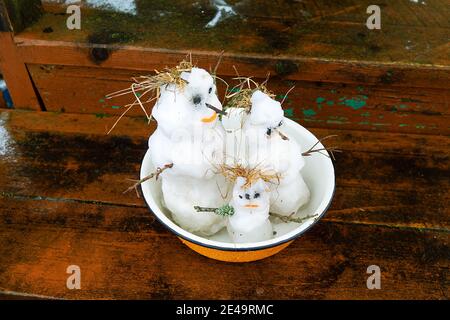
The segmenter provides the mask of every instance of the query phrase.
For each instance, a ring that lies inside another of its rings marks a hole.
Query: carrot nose
[[[244,206],[247,208],[257,208],[260,206],[256,204],[248,204]]]
[[[217,117],[217,113],[215,111],[211,117],[203,118],[200,120],[204,123],[209,123],[214,121],[214,119],[215,121]]]

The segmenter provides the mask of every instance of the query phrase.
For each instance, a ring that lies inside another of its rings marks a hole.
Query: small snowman
[[[234,210],[234,214],[228,217],[227,230],[234,243],[248,243],[268,240],[273,238],[273,229],[269,218],[270,196],[269,189],[264,181],[260,178],[256,181],[249,184],[246,178],[242,177],[237,177],[233,191],[232,199],[230,203]]]
[[[302,177],[301,170],[305,163],[302,155],[300,146],[294,140],[280,132],[284,123],[284,114],[280,102],[273,99],[267,94],[257,89],[251,96],[251,108],[243,127],[243,133],[246,138],[246,147],[248,151],[246,157],[246,165],[251,167],[258,166],[262,169],[277,172],[280,176],[278,183],[274,184],[271,189],[271,200],[270,211],[274,213],[286,216],[294,214],[298,211],[298,209],[309,201],[310,192]]]
[[[224,218],[208,212],[197,213],[193,208],[194,204],[205,206],[221,206],[224,201],[221,188],[226,189],[224,178],[214,173],[214,168],[223,161],[223,147],[224,131],[221,124],[217,122],[217,113],[222,111],[222,106],[216,94],[216,87],[212,76],[203,69],[193,67],[189,72],[182,72],[181,75],[184,85],[180,86],[175,83],[166,84],[160,87],[160,96],[152,111],[152,115],[159,125],[149,139],[149,150],[155,168],[162,168],[171,163],[171,168],[161,173],[163,199],[166,207],[171,211],[173,220],[186,230],[201,235],[210,235],[215,233],[225,226]]]

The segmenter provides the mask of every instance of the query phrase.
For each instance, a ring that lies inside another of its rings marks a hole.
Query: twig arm
[[[326,136],[320,139],[310,148],[306,151],[301,154],[303,156],[309,156],[313,154],[314,153],[319,153],[325,156],[329,157],[328,155],[322,152],[323,151],[328,151],[331,155],[331,156],[335,161],[334,152],[342,152],[337,147],[321,148],[319,148],[315,149],[316,146],[323,141],[330,138],[338,136],[336,135],[328,135],[330,136]]]
[[[225,217],[227,216],[231,216],[235,213],[234,209],[231,205],[227,204],[226,204],[221,207],[215,208],[208,207],[194,206],[194,209],[198,212],[207,212],[214,213],[221,216]]]
[[[198,212],[211,212],[215,213],[218,208],[207,207],[195,206],[194,205],[194,209]]]
[[[194,206],[194,209],[198,212],[208,212],[213,213],[224,216],[229,216],[234,214],[234,209],[231,210],[230,208],[233,208],[229,205],[225,205],[219,208],[209,207]],[[269,215],[273,217],[278,218],[284,222],[287,223],[289,222],[302,223],[307,220],[311,218],[315,218],[318,216],[317,214],[313,215],[308,215],[304,217],[298,217],[298,218],[290,216],[285,216],[274,213],[269,213]]]
[[[286,223],[293,222],[298,223],[302,223],[307,220],[311,218],[315,218],[318,216],[317,214],[313,215],[308,215],[304,217],[300,217],[296,218],[291,216],[293,215],[287,216],[285,216],[270,212],[269,215],[273,217],[278,218],[284,222]]]
[[[131,186],[122,193],[126,193],[134,189],[137,191],[137,187],[141,184],[148,180],[152,179],[154,176],[156,181],[157,180],[162,172],[173,167],[173,163],[172,163],[164,165],[162,168],[160,168],[158,167],[155,172],[152,173],[141,179],[137,181]],[[139,196],[139,195],[137,192],[138,198]]]

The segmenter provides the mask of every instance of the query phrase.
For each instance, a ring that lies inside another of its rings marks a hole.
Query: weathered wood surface
[[[52,6],[38,22],[15,36],[18,53],[26,64],[47,110],[108,115],[122,112],[120,106],[130,101],[125,98],[104,102],[103,95],[128,85],[130,77],[177,64],[190,51],[197,65],[207,68],[215,65],[220,51],[226,51],[217,73],[228,80],[235,75],[234,66],[244,75],[253,76],[262,82],[269,71],[272,76],[270,87],[281,98],[292,85],[296,86],[284,104],[287,116],[316,127],[430,134],[450,134],[448,104],[450,93],[450,75],[448,31],[449,23],[447,17],[450,7],[445,0],[431,0],[425,5],[406,0],[377,3],[382,7],[382,30],[369,31],[364,24],[368,15],[365,10],[371,1],[340,1],[332,4],[321,1],[287,1],[237,2],[235,8],[239,15],[222,22],[218,28],[205,29],[204,26],[214,11],[205,0],[193,5],[189,1],[151,2],[138,1],[138,16],[133,16],[83,8],[82,29],[70,31],[66,28],[64,8]],[[128,114],[134,116],[139,114],[133,111]]]
[[[32,293],[46,296],[70,298],[132,298],[173,299],[177,298],[226,299],[303,298],[307,299],[336,298],[384,299],[389,298],[418,299],[446,299],[449,293],[448,254],[448,233],[352,224],[345,224],[323,221],[281,253],[265,260],[249,264],[228,264],[210,260],[190,250],[152,218],[145,208],[135,208],[66,202],[23,200],[14,199],[14,201],[3,200],[6,206],[0,209],[0,242],[0,282],[1,290]],[[82,271],[82,290],[71,290],[66,289],[66,267],[72,264],[79,265]],[[367,267],[373,264],[380,265],[382,272],[382,290],[370,290],[366,289]]]
[[[449,122],[450,118],[448,103],[450,96],[450,89],[424,87],[420,88],[396,86],[404,81],[396,82],[390,85],[357,83],[335,83],[305,80],[298,81],[281,78],[275,75],[269,82],[268,86],[277,96],[277,100],[285,100],[283,106],[287,116],[297,121],[318,127],[398,132],[429,133],[450,134]],[[150,73],[148,72],[117,69],[51,65],[29,64],[29,70],[45,104],[47,110],[80,113],[91,113],[99,115],[119,115],[124,111],[123,106],[133,101],[134,96],[130,95],[110,100],[105,99],[103,95],[128,87],[132,77]],[[129,116],[142,116],[143,112],[138,106],[128,112]],[[237,82],[229,76],[222,76],[233,87]],[[219,81],[220,94],[222,97],[226,87]],[[447,82],[435,82],[441,85],[448,85],[450,81],[450,71]],[[296,86],[285,99],[284,95],[292,86]],[[417,73],[426,71],[422,69],[416,69]],[[208,63],[202,66],[208,69]],[[147,105],[149,110],[153,105]],[[255,80],[262,82],[262,78]]]
[[[237,265],[212,261],[197,254],[185,247],[153,217],[142,201],[132,193],[121,194],[129,183],[124,179],[136,177],[140,161],[146,150],[146,139],[154,127],[137,118],[126,118],[109,137],[104,135],[113,118],[100,118],[92,115],[14,111],[3,111],[0,117],[0,128],[3,139],[0,162],[0,289],[5,295],[9,293],[68,298],[353,298],[448,299],[450,282],[449,217],[449,158],[450,140],[449,136],[366,132],[357,130],[311,129],[318,137],[332,133],[340,135],[335,141],[345,152],[337,155],[336,168],[337,188],[332,207],[320,223],[278,255],[259,262]],[[72,291],[66,289],[66,267],[75,263],[82,268],[82,290]],[[366,268],[373,264],[380,265],[382,272],[382,290],[366,289]]]
[[[48,13],[38,22],[22,33],[23,36],[36,39],[99,43],[133,44],[144,47],[192,50],[225,51],[235,53],[252,53],[295,56],[358,61],[399,62],[425,64],[448,65],[448,35],[450,6],[447,0],[427,0],[426,5],[407,0],[390,1],[386,0],[377,1],[382,13],[382,29],[373,31],[366,28],[366,21],[369,15],[365,12],[368,6],[374,4],[372,0],[320,1],[315,0],[291,1],[230,1],[238,15],[225,20],[215,28],[208,29],[203,27],[215,16],[215,9],[209,5],[209,1],[143,1],[137,1],[137,16],[103,11],[83,10],[83,26],[79,32],[71,32],[66,29],[66,15],[53,12]],[[53,33],[41,33],[47,27],[52,27]]]
[[[66,16],[60,7],[53,7],[36,23],[14,37],[2,38],[0,56],[9,79],[17,79],[4,58],[26,66],[48,112],[4,111],[0,113],[0,297],[109,298],[193,298],[202,299],[271,298],[448,299],[450,291],[450,216],[448,206],[450,195],[450,135],[448,103],[450,92],[450,73],[448,36],[450,7],[446,0],[427,0],[426,5],[406,0],[378,2],[382,9],[382,31],[369,31],[365,26],[366,8],[372,1],[231,1],[239,15],[224,21],[217,29],[202,28],[216,12],[203,0],[195,5],[187,1],[139,1],[137,17],[83,9],[82,31],[67,31]],[[109,137],[104,135],[127,100],[104,101],[103,95],[127,85],[130,76],[177,64],[188,52],[192,52],[196,64],[202,67],[214,66],[221,50],[226,52],[217,73],[228,80],[235,75],[233,65],[243,74],[262,80],[271,72],[270,88],[280,97],[293,85],[297,86],[284,103],[286,115],[306,126],[319,137],[331,134],[339,134],[333,143],[342,149],[335,163],[337,188],[333,204],[324,219],[280,254],[259,262],[236,265],[209,260],[191,251],[154,219],[144,204],[134,193],[122,194],[129,185],[127,178],[136,178],[154,123],[148,125],[137,111],[121,122]],[[66,267],[75,263],[82,268],[82,290],[71,291],[66,288]],[[366,289],[366,268],[374,263],[382,269],[382,290]],[[17,88],[11,91],[21,107],[39,106],[32,94],[17,95]]]

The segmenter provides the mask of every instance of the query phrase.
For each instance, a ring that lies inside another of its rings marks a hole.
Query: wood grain
[[[122,194],[129,185],[128,178],[137,178],[141,160],[147,148],[147,138],[155,127],[135,119],[125,119],[110,136],[106,136],[106,126],[111,119],[85,115],[45,113],[40,116],[32,112],[8,112],[1,114],[8,134],[7,147],[12,156],[1,159],[0,175],[14,177],[14,180],[0,180],[0,189],[11,196],[48,197],[56,200],[65,199],[144,207],[143,199],[138,199],[134,193]],[[449,160],[450,138],[442,136],[427,136],[386,133],[374,135],[370,132],[352,130],[311,129],[319,138],[333,133],[339,136],[332,142],[345,152],[337,154],[336,169],[337,191],[329,217],[340,221],[435,229],[439,230],[450,227],[449,212],[446,204],[449,200]]]
[[[380,2],[383,12],[383,30],[368,31],[364,24],[367,17],[365,10],[370,1],[349,1],[330,4],[322,1],[263,1],[257,5],[244,2],[236,4],[238,16],[224,21],[220,28],[209,30],[203,28],[208,15],[215,13],[205,1],[197,2],[198,9],[183,1],[174,1],[169,4],[138,2],[138,15],[130,21],[129,17],[114,13],[83,8],[83,28],[79,31],[68,32],[65,27],[65,17],[55,6],[37,23],[15,37],[17,48],[29,68],[47,110],[102,114],[117,114],[122,112],[120,106],[130,101],[124,98],[113,101],[104,101],[103,95],[127,86],[131,77],[175,65],[190,52],[196,65],[207,68],[215,65],[220,51],[226,50],[217,74],[228,80],[235,75],[234,66],[243,75],[253,76],[261,82],[269,71],[272,76],[271,88],[281,98],[293,84],[296,88],[285,102],[286,113],[291,117],[314,127],[431,134],[449,134],[448,119],[448,102],[450,91],[449,47],[447,33],[449,25],[445,17],[450,8],[443,0],[434,0],[425,6],[404,0],[395,2]],[[46,33],[42,31],[50,26],[54,32]],[[203,9],[204,14],[201,18],[196,12]],[[186,21],[182,20],[184,16],[196,17]],[[131,111],[128,115],[137,116],[136,111]],[[169,15],[171,24],[165,23]],[[174,12],[185,12],[181,16]],[[183,34],[187,30],[191,36]]]
[[[245,54],[225,51],[222,61],[218,69],[218,75],[235,76],[234,65],[241,74],[261,78],[266,78],[268,72],[273,75],[277,75],[286,80],[299,80],[340,83],[367,84],[382,84],[390,86],[449,89],[450,68],[448,64],[440,65],[427,64],[423,65],[415,65],[408,63],[381,62],[366,60],[324,59],[290,55],[274,55],[259,53]],[[117,44],[95,44],[83,42],[54,41],[38,39],[30,39],[20,34],[15,37],[17,47],[26,63],[35,64],[47,64],[109,68],[116,69],[141,70],[151,71],[177,65],[183,59],[192,52],[194,64],[205,67],[216,66],[220,51],[193,49],[189,50],[177,49],[163,49],[152,47],[140,47],[135,45]],[[105,59],[101,61],[93,60],[92,49],[101,49],[105,51]]]
[[[238,15],[222,22],[218,28],[208,30],[203,27],[215,13],[206,0],[194,5],[183,0],[153,1],[136,0],[138,15],[134,17],[83,8],[82,31],[67,31],[64,7],[44,5],[47,11],[37,22],[15,35],[0,32],[0,65],[17,106],[40,109],[33,84],[48,111],[0,110],[0,298],[133,299],[448,299],[450,294],[450,211],[450,136],[449,117],[450,75],[448,34],[450,7],[446,0],[427,0],[425,5],[406,0],[378,2],[382,9],[382,30],[368,31],[365,25],[369,0],[328,1],[324,0],[285,1],[231,1]],[[260,81],[271,73],[270,88],[281,98],[292,85],[296,86],[283,105],[286,115],[305,126],[318,137],[337,134],[327,145],[336,145],[343,151],[335,156],[336,191],[331,208],[320,222],[281,253],[262,261],[246,264],[229,264],[208,259],[191,251],[157,221],[141,200],[134,193],[122,194],[129,185],[128,178],[136,178],[155,123],[148,125],[139,112],[133,110],[109,136],[105,134],[128,99],[105,101],[104,95],[128,85],[130,77],[177,64],[190,51],[196,64],[207,69],[215,64],[221,50],[226,50],[217,74],[231,82],[237,68],[241,75],[253,76]],[[367,290],[367,270],[369,265],[379,265],[382,273],[382,290]],[[73,264],[80,266],[82,271],[81,290],[68,290],[66,267]]]
[[[431,88],[420,88],[395,87],[388,85],[368,85],[364,83],[354,84],[288,80],[275,76],[269,81],[268,88],[277,94],[278,101],[284,100],[283,106],[288,117],[310,126],[332,128],[400,132],[450,134],[448,100],[450,90]],[[88,113],[108,115],[120,115],[124,110],[123,106],[134,101],[134,96],[130,95],[110,100],[105,99],[104,95],[130,86],[132,77],[150,73],[146,71],[136,71],[121,69],[97,68],[54,65],[38,65],[30,64],[28,68],[48,110],[76,113]],[[138,106],[126,113],[130,116],[143,116],[143,112]],[[232,88],[238,82],[230,77],[222,76]],[[220,97],[223,97],[226,87],[218,81]],[[285,99],[285,94],[292,86],[296,86]],[[263,78],[255,78],[256,81],[263,82]],[[154,103],[147,105],[149,111]]]
[[[11,290],[55,297],[98,299],[125,298],[130,299],[257,299],[271,298],[284,299],[343,299],[347,298],[370,299],[390,298],[413,299],[447,299],[449,294],[448,253],[448,233],[422,232],[415,230],[322,222],[280,254],[259,262],[235,265],[210,260],[195,253],[185,247],[148,214],[147,209],[64,202],[23,200],[13,199],[0,209],[0,244],[0,282],[2,290]],[[373,264],[380,265],[382,272],[382,290],[366,290],[366,268]],[[80,266],[82,273],[82,289],[72,291],[65,288],[67,266],[73,264]]]
[[[139,119],[128,118],[109,136],[104,135],[105,119],[89,115],[45,112],[41,113],[14,110],[1,112],[0,127],[5,140],[0,164],[0,292],[7,297],[89,299],[269,299],[449,299],[449,258],[448,165],[449,137],[379,133],[376,138],[369,132],[354,130],[312,129],[319,136],[332,133],[340,134],[337,142],[345,152],[336,161],[337,188],[333,206],[321,222],[280,254],[255,263],[235,265],[209,260],[186,248],[152,216],[141,200],[131,194],[123,195],[122,191],[127,185],[124,178],[136,176],[151,128]],[[80,266],[82,273],[82,289],[73,291],[66,289],[66,267],[72,264]],[[382,272],[382,290],[366,289],[367,267],[373,264],[380,265]]]
[[[209,29],[203,27],[215,14],[215,9],[205,0],[199,1],[194,4],[182,0],[169,2],[161,1],[149,3],[145,1],[138,1],[137,17],[103,11],[83,10],[83,26],[80,32],[68,32],[65,26],[65,16],[49,12],[36,24],[27,29],[20,35],[32,39],[85,43],[90,40],[95,43],[113,42],[124,44],[132,44],[144,47],[191,50],[225,51],[232,53],[283,55],[345,60],[424,64],[448,65],[448,35],[450,7],[447,0],[430,0],[424,5],[407,0],[392,1],[382,0],[377,2],[382,11],[382,29],[373,31],[368,30],[365,24],[368,16],[365,9],[374,3],[369,0],[357,1],[353,0],[332,2],[312,0],[296,1],[238,1],[234,7],[238,15],[224,21],[215,28]],[[42,34],[42,30],[50,25],[54,31],[50,33]],[[109,37],[106,33],[115,34],[114,38]]]

